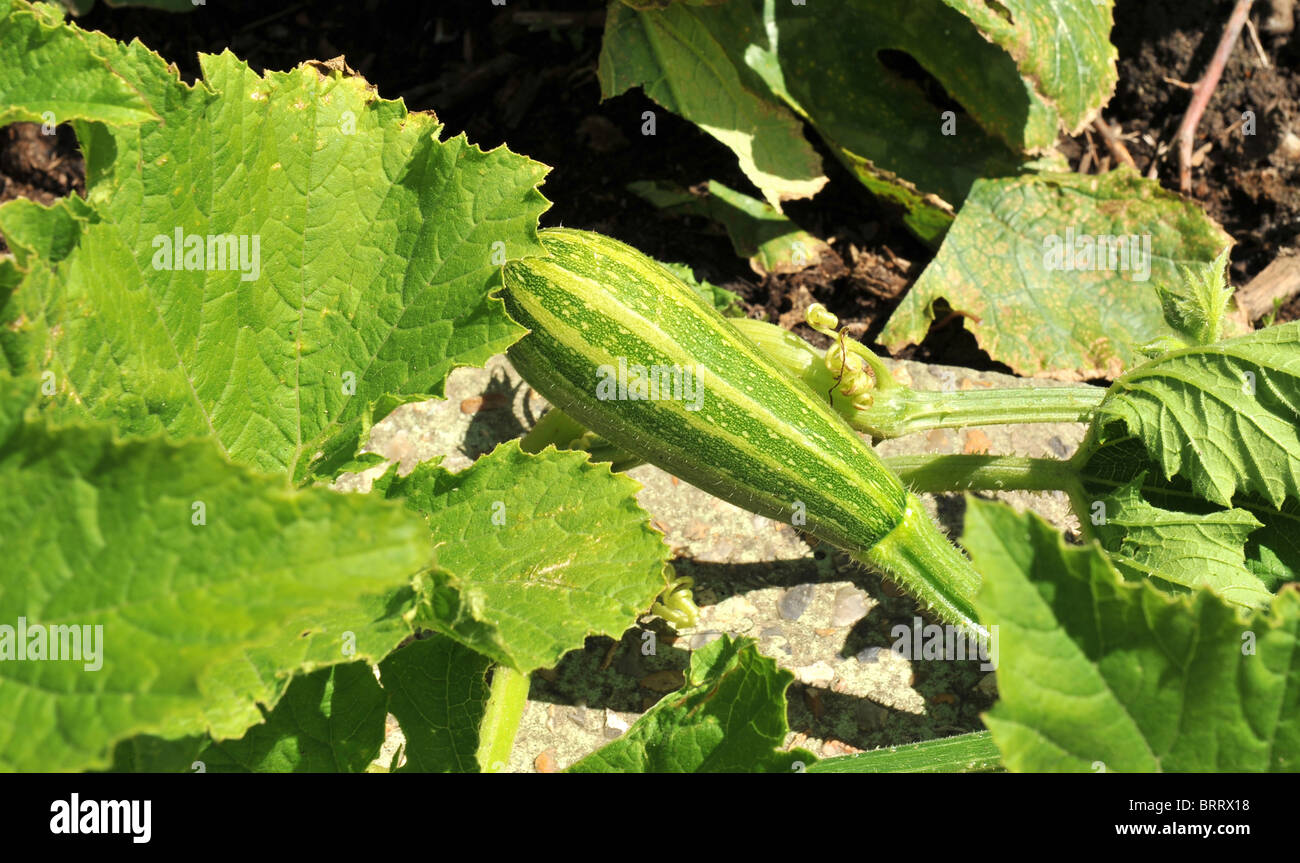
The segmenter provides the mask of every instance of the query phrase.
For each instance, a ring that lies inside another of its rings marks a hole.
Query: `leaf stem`
[[[884,461],[913,491],[926,493],[986,490],[990,491],[1021,490],[1039,491],[1068,490],[1077,482],[1077,474],[1069,462],[1047,458],[989,455],[910,455],[886,457]]]
[[[985,425],[1060,422],[1088,422],[1105,395],[1105,388],[1086,385],[1069,386],[975,389],[956,392],[918,391],[902,387],[879,393],[871,406],[854,412],[849,418],[854,427],[879,439],[894,438],[907,434],[935,429]]]
[[[915,455],[886,457],[884,461],[914,493],[934,493],[974,491],[1064,491],[1080,524],[1080,534],[1086,542],[1094,538],[1089,519],[1090,507],[1079,474],[1081,462],[1031,457],[959,454],[955,455]]]
[[[993,772],[1005,769],[1000,753],[988,730],[951,737],[940,738],[820,761],[810,767],[808,773],[917,773]]]
[[[480,726],[479,743],[477,758],[481,772],[494,773],[505,772],[522,718],[529,690],[529,676],[503,665],[497,665],[493,669],[488,701]]]

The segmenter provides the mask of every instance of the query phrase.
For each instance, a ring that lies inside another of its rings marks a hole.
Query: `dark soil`
[[[1232,254],[1233,283],[1242,285],[1277,257],[1280,250],[1300,244],[1300,33],[1293,0],[1257,0],[1252,14],[1269,67],[1265,67],[1248,32],[1237,42],[1200,125],[1196,146],[1214,143],[1201,164],[1193,170],[1193,195],[1237,242]],[[1196,83],[1215,52],[1233,3],[1184,0],[1121,0],[1116,7],[1112,39],[1120,52],[1119,81],[1114,98],[1104,111],[1105,117],[1134,136],[1126,145],[1144,174],[1156,158],[1159,179],[1169,188],[1177,188],[1177,152],[1157,157],[1158,146],[1169,145],[1190,103],[1191,91],[1168,81]],[[1255,134],[1244,134],[1243,112],[1254,112]],[[1278,319],[1300,319],[1300,297]]]
[[[793,275],[756,277],[715,225],[699,217],[666,216],[625,190],[631,181],[651,179],[692,186],[714,179],[756,196],[730,152],[712,138],[649,101],[637,90],[601,104],[595,68],[600,45],[603,0],[548,3],[513,0],[503,7],[481,0],[411,4],[348,0],[288,3],[276,12],[253,0],[231,0],[184,15],[99,6],[79,23],[121,39],[139,38],[178,67],[187,81],[199,77],[197,54],[230,50],[259,70],[281,70],[341,54],[387,98],[403,97],[411,110],[435,110],[450,136],[462,132],[485,149],[502,144],[554,167],[542,190],[553,203],[542,223],[592,229],[618,237],[663,260],[687,262],[702,276],[742,294],[752,313],[793,325],[810,302],[821,301],[870,340],[933,255],[903,228],[896,212],[875,202],[826,151],[822,158],[832,181],[814,200],[787,204],[787,213],[813,234],[832,239],[836,254],[817,268]],[[1237,47],[1202,124],[1199,143],[1213,138],[1215,145],[1195,173],[1195,195],[1239,242],[1233,254],[1233,281],[1243,284],[1300,234],[1300,156],[1287,156],[1286,131],[1300,135],[1300,35],[1261,33],[1272,67],[1264,70],[1246,38]],[[1141,170],[1146,171],[1160,143],[1169,141],[1190,99],[1187,91],[1162,79],[1194,81],[1213,52],[1231,4],[1177,0],[1118,0],[1113,38],[1120,51],[1120,87],[1104,115],[1133,138],[1127,143]],[[19,125],[0,134],[0,201],[23,195],[43,202],[84,188],[84,172],[70,131],[46,137],[34,126]],[[942,315],[923,344],[900,354],[906,358],[1009,371],[980,351],[958,315]],[[520,24],[521,13],[548,9],[576,13],[544,30]],[[1091,144],[1087,135],[1064,144],[1076,169]],[[1176,187],[1176,159],[1165,157],[1156,168],[1166,187]],[[1232,126],[1248,108],[1258,117],[1256,135],[1246,136]],[[651,109],[657,115],[657,135],[641,135],[642,113]],[[1106,151],[1097,140],[1090,163],[1097,166]],[[1266,18],[1268,0],[1259,0],[1256,19]],[[1299,299],[1281,317],[1300,317]]]

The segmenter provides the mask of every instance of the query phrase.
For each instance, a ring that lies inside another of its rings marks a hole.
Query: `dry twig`
[[[1179,147],[1179,189],[1185,194],[1190,194],[1193,145],[1196,130],[1212,95],[1217,86],[1229,56],[1240,35],[1254,0],[1237,0],[1235,6],[1211,61],[1204,74],[1194,87],[1192,100],[1175,137]]]

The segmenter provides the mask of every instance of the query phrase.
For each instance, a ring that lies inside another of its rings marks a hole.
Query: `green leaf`
[[[963,543],[986,580],[975,600],[981,622],[994,629],[1000,701],[983,717],[1010,771],[1203,772],[1296,771],[1300,766],[1300,593],[1283,590],[1267,610],[1246,615],[1205,589],[1174,599],[1145,583],[1126,583],[1098,546],[1068,547],[1058,532],[1038,516],[969,497]]]
[[[1056,0],[1050,12],[1018,0],[1006,5],[967,0],[843,0],[835,4],[796,4],[757,0],[733,0],[724,4],[638,3],[639,12],[611,2],[600,64],[601,89],[606,98],[640,84],[654,100],[700,126],[735,151],[747,176],[779,210],[782,198],[809,196],[824,179],[793,117],[807,118],[835,154],[873,193],[904,206],[906,224],[929,243],[937,244],[976,178],[1018,173],[1027,157],[1052,146],[1062,118],[1076,130],[1089,122],[1114,89],[1116,51],[1109,42],[1110,10],[1087,0]]]
[[[46,124],[52,131],[54,125],[80,119],[122,125],[134,125],[159,119],[149,101],[114,69],[109,60],[76,30],[65,26],[50,7],[0,0],[0,125],[23,121]]]
[[[982,349],[1021,374],[1079,378],[1113,378],[1142,358],[1136,347],[1174,332],[1166,321],[1159,293],[1146,285],[1169,285],[1181,279],[1178,264],[1193,273],[1214,271],[1216,257],[1231,239],[1194,204],[1125,169],[1098,176],[1054,173],[978,181],[938,253],[895,312],[879,338],[894,351],[922,340],[935,317],[934,304],[939,300],[975,319],[967,323]]]
[[[432,557],[429,539],[418,519],[385,501],[319,489],[293,490],[277,479],[229,462],[208,439],[180,443],[153,437],[122,441],[101,425],[54,428],[39,422],[12,422],[26,387],[0,374],[0,427],[8,427],[0,447],[0,552],[7,565],[0,583],[0,624],[14,629],[0,650],[14,649],[20,617],[28,627],[77,626],[94,638],[101,666],[84,646],[86,661],[0,661],[0,769],[62,771],[107,765],[113,743],[140,733],[172,738],[209,731],[218,738],[236,736],[262,718],[255,705],[278,696],[284,677],[307,659],[299,632],[284,625],[307,616],[331,619],[407,582]],[[337,646],[313,658],[320,663],[346,660]]]
[[[191,773],[204,769],[205,765],[196,764],[200,752],[211,742],[209,737],[198,735],[189,736],[173,740],[167,740],[150,735],[140,735],[119,743],[114,749],[112,767],[104,772],[123,773]]]
[[[1264,607],[1272,600],[1272,591],[1246,566],[1245,548],[1249,535],[1262,524],[1245,509],[1231,509],[1199,514],[1163,509],[1153,506],[1142,498],[1141,487],[1146,474],[1142,474],[1104,501],[1106,518],[1095,530],[1119,572],[1134,578],[1155,578],[1159,586],[1176,585],[1190,589],[1206,587],[1228,602],[1247,607]]]
[[[990,40],[1004,48],[1014,57],[1021,72],[1059,113],[1070,134],[1077,135],[1094,119],[1099,109],[1110,100],[1117,80],[1117,50],[1109,38],[1112,22],[1111,5],[1093,0],[1054,0],[1049,4],[1028,0],[946,0],[947,4],[970,18]]]
[[[808,768],[807,773],[925,773],[986,772],[998,769],[1001,765],[1001,756],[988,731],[982,731],[822,760]]]
[[[1214,344],[1176,350],[1146,363],[1117,379],[1100,407],[1098,422],[1118,421],[1143,442],[1150,457],[1158,462],[1166,478],[1184,475],[1199,496],[1226,507],[1238,491],[1257,494],[1279,509],[1285,500],[1300,500],[1300,322],[1292,322]]]
[[[536,189],[547,168],[500,147],[486,154],[460,136],[441,142],[435,117],[377,97],[364,80],[317,63],[259,76],[230,54],[200,56],[204,80],[193,89],[144,47],[76,31],[159,110],[164,122],[136,128],[77,125],[87,162],[87,202],[65,200],[48,209],[15,202],[0,207],[0,228],[17,254],[26,279],[0,314],[0,351],[58,375],[58,396],[44,408],[59,421],[88,416],[114,422],[122,433],[211,437],[232,460],[305,482],[351,460],[373,424],[401,403],[441,396],[446,374],[455,366],[480,364],[515,341],[523,332],[487,294],[498,286],[503,261],[543,252],[536,238],[536,219],[548,204]],[[240,258],[216,255],[225,245],[211,237],[232,237]]]
[[[193,12],[200,6],[205,4],[207,0],[104,0],[105,5],[113,8],[120,7],[133,7],[152,8],[170,12]],[[95,0],[62,0],[63,4],[72,15],[84,15],[94,8]]]
[[[368,663],[356,662],[333,666],[293,680],[285,694],[263,724],[252,727],[241,739],[209,744],[197,757],[207,772],[308,773],[361,773],[378,754],[384,740],[387,699]]]
[[[757,39],[762,24],[750,17],[745,2],[731,2],[712,8],[677,3],[661,11],[636,11],[615,0],[609,4],[598,72],[603,99],[612,98],[638,85],[661,106],[690,120],[738,154],[742,171],[777,210],[783,200],[812,197],[826,182],[818,155],[803,135],[799,117],[770,98],[761,80],[735,57],[735,32]]]
[[[683,688],[666,696],[634,723],[622,737],[567,768],[570,773],[611,773],[798,772],[817,760],[804,750],[778,751],[788,732],[785,693],[794,676],[758,652],[752,639],[733,639],[726,635],[692,653],[688,680]]]
[[[1092,444],[1078,475],[1088,496],[1090,509],[1131,484],[1138,489],[1142,498],[1152,505],[1188,517],[1198,515],[1208,516],[1226,512],[1196,493],[1183,475],[1170,480],[1163,479],[1159,464],[1151,459],[1141,441],[1132,436],[1119,436]],[[1233,500],[1233,511],[1243,511],[1261,525],[1251,533],[1244,546],[1246,567],[1272,593],[1285,581],[1300,580],[1300,501],[1288,501],[1279,509],[1255,495],[1237,494]]]
[[[429,627],[523,673],[552,666],[567,652],[582,646],[588,635],[620,636],[670,583],[665,571],[669,550],[636,502],[637,482],[610,472],[608,464],[591,464],[583,453],[547,449],[533,456],[521,451],[517,440],[502,444],[459,474],[425,463],[405,477],[397,477],[395,467],[376,483],[375,489],[427,516],[437,547],[439,570],[430,574],[416,624]]]
[[[767,204],[735,191],[712,179],[708,185],[708,194],[700,198],[682,187],[655,181],[629,183],[628,189],[661,209],[703,216],[720,222],[726,230],[737,254],[748,259],[757,274],[796,272],[818,263],[829,246],[817,237],[801,229],[792,221]]]
[[[475,753],[479,744],[479,727],[486,709],[489,691],[486,675],[491,663],[487,658],[443,636],[433,635],[397,650],[380,663],[381,682],[389,698],[389,709],[398,721],[406,740],[405,752],[407,761],[397,772],[448,773],[480,772]]]
[[[745,312],[739,295],[727,289],[712,284],[708,281],[696,278],[694,271],[689,265],[682,263],[660,263],[672,272],[725,317],[745,317]]]
[[[1181,339],[1177,347],[1211,344],[1231,335],[1238,335],[1244,333],[1225,331],[1230,321],[1228,313],[1232,304],[1233,288],[1227,280],[1227,269],[1229,261],[1229,248],[1225,248],[1209,268],[1192,269],[1179,267],[1180,278],[1171,284],[1155,286],[1163,306],[1166,321]]]

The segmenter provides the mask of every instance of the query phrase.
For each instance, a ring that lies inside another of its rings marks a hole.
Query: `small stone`
[[[782,628],[778,626],[772,626],[766,628],[761,631],[760,636],[761,639],[772,638],[784,638],[784,632]]]
[[[949,451],[951,447],[949,436],[947,430],[941,429],[933,429],[926,435],[926,441],[929,448],[938,453],[945,453]]]
[[[819,661],[808,666],[796,667],[793,671],[797,679],[806,685],[813,686],[828,686],[834,678],[836,672],[826,661]]]
[[[1067,446],[1059,436],[1054,435],[1048,441],[1048,446],[1058,458],[1065,458],[1069,455],[1069,450]]]
[[[851,626],[867,614],[868,610],[865,603],[865,593],[852,587],[842,587],[836,592],[835,596],[831,622],[833,626],[840,627]]]
[[[505,394],[497,392],[491,392],[483,395],[463,399],[460,405],[461,413],[472,414],[483,410],[494,409],[506,406],[509,402]]]
[[[605,737],[609,739],[616,738],[629,729],[629,724],[615,713],[607,708],[604,732]]]
[[[834,757],[855,754],[865,751],[838,740],[827,740],[822,747],[822,753],[823,757]]]
[[[568,711],[568,719],[581,728],[585,729],[587,722],[587,709],[585,705],[580,705],[573,708]]]
[[[787,620],[796,620],[802,615],[813,598],[815,587],[810,584],[803,584],[787,590],[778,603],[778,610],[781,618]]]
[[[689,641],[689,645],[692,650],[697,650],[720,638],[722,633],[713,631],[697,633],[691,636]]]
[[[963,451],[966,454],[987,454],[990,450],[992,446],[992,442],[982,430],[976,429],[972,429],[965,432]]]
[[[820,637],[828,637],[835,634],[836,630],[833,626],[826,628],[815,628],[814,633]]]
[[[556,750],[552,747],[544,750],[534,759],[534,768],[540,773],[555,773],[559,772],[559,768],[556,756]]]
[[[982,694],[993,698],[997,697],[996,675],[993,671],[987,674],[976,684],[975,689]]]
[[[664,693],[674,691],[681,688],[685,683],[685,676],[680,670],[671,669],[654,672],[638,680],[638,685],[651,691]]]
[[[856,658],[860,663],[867,664],[873,664],[879,661],[882,648],[876,646],[872,646],[864,649],[857,654]]]
[[[1300,161],[1300,137],[1288,130],[1283,136],[1281,141],[1277,149],[1277,154],[1286,160],[1294,162]]]

